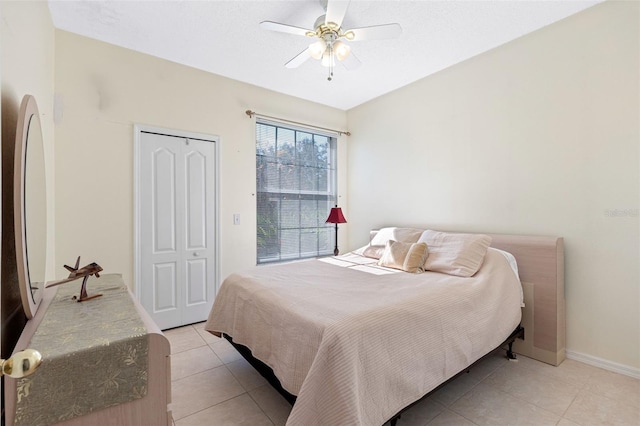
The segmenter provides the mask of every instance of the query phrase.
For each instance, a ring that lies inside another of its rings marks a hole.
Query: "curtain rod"
[[[250,110],[245,110],[245,114],[251,118],[254,116],[281,121],[292,124],[300,125],[317,129],[322,130],[328,131],[336,133],[340,136],[342,135],[351,136],[351,133],[348,131],[337,130],[308,124],[290,120],[280,118],[266,115],[255,112]]]

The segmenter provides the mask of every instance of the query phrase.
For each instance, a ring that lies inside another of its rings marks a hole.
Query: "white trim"
[[[212,135],[205,134],[140,124],[134,124],[134,151],[133,156],[134,163],[133,173],[134,189],[133,187],[134,207],[134,293],[137,300],[140,300],[140,290],[141,274],[139,250],[140,238],[139,234],[140,224],[140,201],[138,196],[139,188],[139,167],[140,145],[140,136],[142,132],[155,133],[191,139],[197,139],[214,143],[215,161],[215,181],[214,190],[215,216],[214,225],[215,231],[214,248],[215,252],[214,267],[215,272],[214,281],[214,300],[217,294],[220,284],[220,189],[220,166],[219,151],[220,137]]]
[[[610,371],[628,376],[633,378],[640,379],[640,368],[638,368],[618,363],[583,353],[566,350],[566,356],[567,358]]]
[[[139,234],[140,214],[139,185],[140,184],[139,173],[140,143],[140,135],[142,131],[141,126],[134,124],[133,132],[134,130],[133,161],[133,186],[134,222],[133,237],[134,241],[133,262],[133,278],[134,294],[137,300],[140,301],[140,287],[141,277],[140,258],[139,254],[140,248],[140,238]]]
[[[255,122],[257,123],[279,127],[286,129],[298,131],[306,133],[311,133],[319,135],[337,139],[340,135],[339,131],[334,131],[322,128],[311,126],[313,125],[293,124],[283,119],[282,120],[274,119],[263,118],[256,113],[256,118]]]

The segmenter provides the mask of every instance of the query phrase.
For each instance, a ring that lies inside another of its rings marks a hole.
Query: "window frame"
[[[255,123],[256,151],[256,264],[261,265],[333,255],[333,243],[335,239],[335,228],[330,224],[325,224],[323,214],[329,214],[330,208],[336,204],[338,196],[338,134],[309,127],[299,126],[273,120],[257,118]],[[300,184],[302,177],[298,174],[298,184],[297,189],[283,189],[280,167],[284,164],[277,161],[278,155],[274,156],[278,170],[278,186],[276,190],[266,187],[260,188],[260,150],[259,129],[261,125],[275,127],[275,151],[279,143],[278,134],[280,130],[293,131],[294,152],[296,156],[293,165],[298,169],[298,173],[306,167],[298,163],[299,144],[298,133],[311,134],[314,145],[316,136],[327,138],[328,150],[326,168],[321,169],[327,171],[327,180],[326,191],[319,188],[311,189],[302,189]],[[282,210],[284,202],[295,198],[299,201],[308,200],[325,203],[327,207],[326,212],[322,212],[322,207],[317,206],[316,210],[317,226],[303,226],[303,210],[301,205],[298,206],[298,226],[283,225],[283,217]],[[268,250],[261,246],[261,238],[266,238],[264,234],[271,233],[270,238],[274,238],[273,231],[273,225],[269,225],[272,229],[265,233],[263,223],[268,222],[261,218],[261,205],[263,197],[271,197],[278,206],[276,229],[278,242],[276,246],[277,254],[273,255],[261,254],[261,250]],[[295,253],[283,253],[283,231],[288,232],[298,230],[298,247]],[[316,233],[316,246],[314,250],[303,250],[303,244],[302,239],[304,230]],[[261,226],[263,230],[261,235]]]

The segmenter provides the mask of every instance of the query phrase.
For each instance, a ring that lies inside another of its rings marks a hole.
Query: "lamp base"
[[[334,256],[338,256],[339,252],[337,245],[334,250]]]

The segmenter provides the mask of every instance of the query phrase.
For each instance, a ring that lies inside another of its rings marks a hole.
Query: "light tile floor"
[[[556,425],[560,426],[591,425],[640,425],[640,380],[607,371],[572,360],[566,360],[558,368],[521,356],[514,362],[509,362],[500,350],[486,358],[466,373],[434,392],[402,414],[398,426],[439,425]],[[172,362],[172,407],[175,426],[222,425],[284,425],[291,407],[242,357],[226,340],[215,337],[204,330],[204,322],[164,332],[171,343]]]

